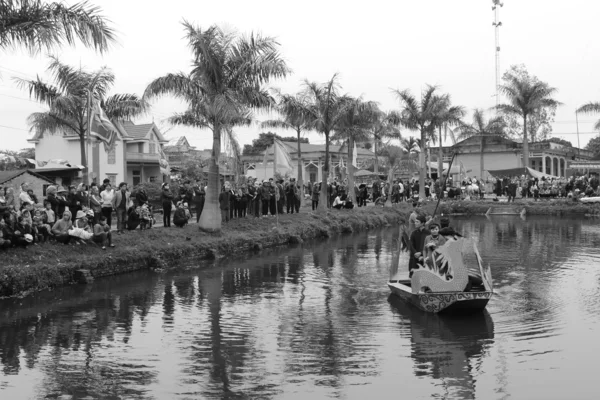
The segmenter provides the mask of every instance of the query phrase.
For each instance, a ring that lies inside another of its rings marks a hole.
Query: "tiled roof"
[[[24,170],[2,171],[0,171],[0,184],[4,183],[13,179],[25,173],[28,173],[40,179],[42,179],[52,183],[54,182],[45,177],[30,170],[24,169]]]
[[[128,136],[134,139],[143,139],[147,137],[154,124],[149,124],[133,125],[130,121],[126,121],[123,126]]]

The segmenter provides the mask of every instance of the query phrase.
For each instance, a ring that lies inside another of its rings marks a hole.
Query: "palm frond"
[[[109,97],[102,103],[102,107],[108,117],[112,119],[123,120],[127,120],[142,115],[147,112],[149,106],[146,100],[134,94],[116,94]]]
[[[576,110],[577,113],[600,113],[600,102],[590,102],[583,105]]]
[[[46,105],[50,107],[57,97],[62,96],[57,88],[42,81],[38,76],[36,80],[29,80],[17,77],[12,78],[16,83],[19,88],[29,91],[29,96],[33,98],[37,101]]]
[[[108,20],[101,14],[101,9],[85,1],[68,6],[60,2],[47,3],[40,0],[5,0],[0,3],[0,48],[17,47],[22,46],[34,53],[59,47],[65,42],[70,45],[74,45],[77,39],[87,47],[93,48],[102,53],[108,50],[111,44],[116,42],[116,35]]]
[[[171,95],[185,101],[189,101],[190,102],[205,94],[204,88],[199,81],[195,80],[189,75],[180,72],[178,73],[172,73],[156,79],[151,82],[147,87],[143,96],[147,100],[164,95]]]
[[[289,129],[293,129],[294,127],[290,125],[290,124],[283,120],[268,120],[260,122],[260,126],[263,128],[270,128]]]
[[[28,115],[27,122],[30,128],[30,132],[34,132],[38,134],[42,134],[47,132],[53,134],[74,134],[79,135],[80,131],[75,120],[68,120],[58,115],[48,112],[39,112]]]

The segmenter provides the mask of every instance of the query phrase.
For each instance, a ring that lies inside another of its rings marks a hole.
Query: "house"
[[[531,142],[529,146],[529,167],[540,172],[550,175],[563,177],[568,176],[568,170],[571,163],[589,160],[593,157],[593,152],[552,142]],[[492,137],[487,139],[483,153],[485,170],[498,170],[523,167],[522,143],[518,141],[499,137]],[[450,162],[453,153],[457,153],[453,162],[453,171],[457,165],[464,171],[472,170],[468,175],[479,177],[481,154],[481,136],[473,136],[457,143],[443,148],[444,162]],[[485,172],[483,178],[487,179],[489,174]]]
[[[325,144],[315,144],[301,143],[300,145],[302,176],[303,181],[319,182],[323,180],[323,168],[325,161]],[[273,146],[270,146],[263,155],[251,156],[241,156],[244,163],[244,172],[247,176],[251,176],[260,179],[266,179],[273,176]],[[348,163],[348,150],[346,146],[330,144],[329,148],[330,162],[330,176],[336,176],[343,177]],[[363,169],[373,164],[376,155],[371,151],[363,148],[357,147],[357,160],[358,168]],[[293,170],[289,176],[298,177],[298,142],[282,141],[292,160]],[[266,152],[267,166],[263,165]]]
[[[137,125],[130,121],[118,122],[112,121],[118,131],[114,145],[109,149],[101,142],[95,138],[88,139],[85,147],[87,155],[90,182],[101,183],[107,177],[114,185],[124,181],[131,185],[136,185],[141,182],[163,182],[168,174],[160,164],[163,145],[168,142],[154,123]],[[41,161],[53,160],[58,158],[68,160],[71,165],[81,165],[80,141],[78,136],[73,134],[61,134],[37,133],[29,142],[35,144],[36,160]],[[75,184],[82,179],[82,173],[69,183]]]
[[[15,198],[18,198],[21,188],[20,189],[21,184],[25,182],[29,184],[29,189],[33,190],[34,193],[40,202],[46,195],[46,191],[47,187],[54,184],[54,181],[45,177],[30,169],[24,169],[22,170],[0,171],[0,187],[9,188],[13,188]]]

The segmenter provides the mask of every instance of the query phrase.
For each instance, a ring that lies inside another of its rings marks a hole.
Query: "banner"
[[[274,173],[278,172],[284,175],[288,172],[293,172],[293,165],[291,157],[284,144],[279,140],[275,139],[273,144],[274,166]],[[265,156],[262,164],[266,166],[267,156],[267,152],[265,152]]]
[[[117,137],[117,129],[106,115],[98,103],[94,106],[92,118],[92,124],[90,132],[90,136],[95,138],[103,142],[107,152],[113,148]]]
[[[170,168],[169,164],[168,159],[163,150],[162,146],[159,145],[158,152],[158,158],[161,174],[166,175],[170,175]]]

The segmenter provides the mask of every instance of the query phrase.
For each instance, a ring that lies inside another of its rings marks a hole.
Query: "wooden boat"
[[[396,271],[391,272],[388,286],[392,293],[407,302],[424,311],[434,313],[449,313],[460,314],[471,313],[483,310],[493,295],[492,281],[490,268],[484,269],[476,246],[473,243],[473,250],[479,269],[480,277],[469,273],[464,263],[463,251],[467,244],[463,238],[453,238],[434,252],[421,269],[414,270],[412,277],[408,277],[408,235],[404,229],[401,236],[398,254],[394,258],[398,259]]]

